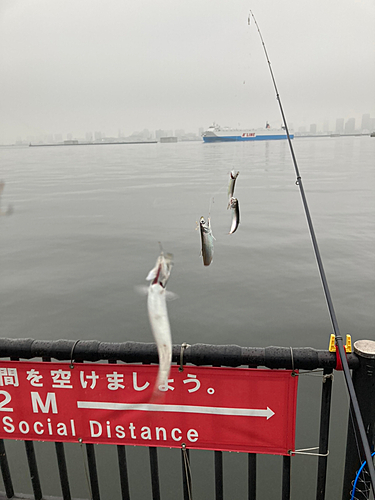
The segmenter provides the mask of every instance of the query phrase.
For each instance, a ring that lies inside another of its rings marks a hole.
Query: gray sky
[[[83,137],[86,131],[101,131],[116,137],[120,128],[126,135],[145,128],[195,131],[216,121],[222,125],[254,127],[263,126],[266,120],[278,128],[281,120],[267,64],[255,25],[248,26],[247,19],[250,7],[256,17],[265,41],[288,122],[296,127],[330,120],[331,129],[337,117],[355,117],[359,126],[362,114],[369,113],[375,119],[375,0],[255,0],[249,2],[239,0],[0,0],[0,143],[13,142],[18,137],[60,133]]]

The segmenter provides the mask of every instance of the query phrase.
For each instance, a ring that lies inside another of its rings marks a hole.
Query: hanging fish
[[[203,216],[199,220],[201,237],[202,249],[201,251],[204,265],[206,266],[210,265],[213,259],[214,247],[213,241],[215,240],[212,231],[210,223],[210,217],[208,217],[207,222]]]
[[[149,319],[153,335],[155,339],[157,347],[159,359],[159,369],[154,391],[160,390],[160,386],[166,386],[167,384],[172,358],[172,346],[171,333],[166,302],[166,285],[170,275],[173,265],[173,255],[169,253],[165,254],[162,250],[154,267],[149,273],[146,279],[151,281],[148,290],[148,299],[147,303]]]
[[[230,173],[230,179],[228,187],[228,204],[227,209],[231,208],[230,207],[231,198],[234,196],[234,192],[235,184],[237,178],[239,174],[239,171],[235,172],[233,169]]]
[[[229,202],[231,211],[232,211],[232,219],[231,226],[229,234],[232,234],[237,230],[240,223],[239,203],[237,198],[232,197]]]

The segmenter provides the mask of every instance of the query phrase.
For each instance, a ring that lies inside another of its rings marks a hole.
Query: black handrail
[[[329,368],[336,369],[336,353],[307,347],[302,348],[296,347],[242,347],[234,345],[193,344],[184,350],[183,362],[198,365],[218,365],[234,367],[239,366],[261,366],[269,368],[302,369],[309,370]],[[117,343],[101,342],[93,340],[89,341],[59,340],[50,341],[27,339],[14,339],[0,338],[0,357],[14,357],[26,359],[49,357],[58,360],[92,361],[111,360],[115,359],[129,363],[158,363],[158,355],[156,345],[152,343],[129,342]],[[357,369],[359,365],[358,357],[350,352],[347,356],[348,364],[351,369]],[[173,345],[172,354],[172,362],[180,363],[181,344]]]
[[[327,462],[332,381],[332,373],[337,363],[337,353],[312,348],[272,347],[260,348],[242,347],[235,345],[219,345],[195,344],[187,347],[183,344],[185,348],[181,350],[181,345],[173,345],[172,363],[181,364],[239,367],[264,367],[272,369],[289,369],[310,370],[323,369],[322,378],[322,393],[319,441],[319,455],[317,473],[317,500],[324,500],[327,472]],[[0,358],[9,358],[13,360],[32,359],[47,361],[55,360],[72,362],[97,361],[137,363],[158,363],[158,354],[155,344],[133,342],[113,343],[94,341],[81,341],[67,340],[45,341],[29,339],[0,339]],[[362,381],[364,375],[363,387],[356,387],[360,393],[367,394],[372,388],[372,375],[375,370],[368,374],[369,360],[348,352],[347,357],[348,365],[356,374],[361,372],[358,380]],[[92,500],[100,500],[99,479],[93,445],[86,444],[89,486]],[[42,494],[33,442],[25,442],[34,496],[35,500],[42,498]],[[63,446],[62,442],[55,444],[63,500],[70,500],[71,496]],[[122,499],[129,500],[130,496],[125,446],[117,446],[117,450]],[[223,452],[214,451],[215,495],[216,500],[222,500],[224,496]],[[152,494],[153,500],[159,500],[161,496],[159,480],[157,448],[150,447],[149,451]],[[189,450],[181,450],[183,496],[185,500],[192,499],[192,479],[190,475]],[[257,492],[257,454],[248,454],[248,500],[256,500]],[[13,486],[3,441],[0,439],[0,465],[7,497],[13,497]],[[291,456],[283,457],[282,492],[282,500],[289,500],[291,492]],[[349,479],[354,477],[359,465],[347,460],[345,474]],[[347,455],[353,455],[353,447],[350,443],[351,430],[349,427]],[[347,498],[350,489],[345,478],[343,498]],[[373,423],[373,404],[365,420]],[[374,437],[371,429],[368,438],[373,442]],[[375,361],[371,361],[371,366],[375,365]]]

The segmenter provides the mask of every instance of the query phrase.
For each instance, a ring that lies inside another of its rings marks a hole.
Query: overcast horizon
[[[247,22],[250,7],[261,29],[275,76],[288,123],[296,129],[316,122],[319,130],[327,119],[332,130],[337,118],[355,118],[358,128],[363,114],[375,115],[374,85],[375,81],[375,2],[371,0],[339,0],[308,2],[287,0],[283,2],[254,0],[251,4],[242,0],[192,0],[176,4],[170,0],[130,2],[126,0],[32,0],[2,0],[0,7],[1,120],[0,143],[13,143],[19,138],[57,134],[81,137],[87,132],[102,131],[108,136],[117,137],[119,129],[126,137],[136,130],[177,129],[194,132],[215,122],[224,126],[261,127],[268,121],[273,127],[281,126],[281,119],[267,63],[255,24]]]

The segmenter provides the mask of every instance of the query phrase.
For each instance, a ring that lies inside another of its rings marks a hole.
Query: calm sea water
[[[237,344],[243,346],[309,346],[326,349],[332,331],[287,143],[276,142],[212,144],[193,143],[34,148],[0,148],[0,178],[6,182],[1,201],[3,210],[12,203],[14,214],[0,218],[0,304],[1,330],[4,337],[46,339],[94,339],[110,341],[152,341],[144,297],[136,293],[159,254],[159,242],[174,255],[175,264],[168,287],[180,297],[168,305],[174,343]],[[294,139],[295,149],[341,331],[352,334],[352,340],[374,339],[375,221],[375,139],[368,137]],[[328,493],[341,488],[343,453],[346,438],[347,400],[341,377],[337,373],[335,383]],[[316,446],[321,378],[301,376],[298,407],[297,448]],[[246,497],[246,462],[240,454],[225,454],[225,487],[229,499]],[[282,464],[278,457],[259,457],[259,498],[279,497]],[[213,475],[213,459],[207,451],[191,453],[196,498],[213,498],[213,482],[206,479]],[[161,450],[161,457],[179,457],[160,466],[163,499],[181,498],[179,450]],[[309,497],[309,486],[315,483],[316,457],[293,458],[293,498]],[[129,471],[139,479],[130,483],[134,499],[150,498],[150,485],[138,477],[149,470],[147,448],[129,450]],[[216,243],[213,264],[205,269],[200,254],[200,236],[196,221],[210,213]],[[235,234],[229,236],[230,214],[226,209],[229,171],[240,170],[235,192],[240,204],[241,226]],[[105,472],[101,488],[104,498],[119,498],[119,487],[111,464],[113,450],[105,446],[98,467]],[[81,464],[71,470],[76,497],[87,497],[80,447],[73,445],[67,451]],[[11,464],[18,470],[21,442],[10,445]],[[48,494],[59,494],[56,472],[49,472]],[[17,491],[28,492],[31,487],[19,472]],[[210,470],[202,471],[208,458]]]

